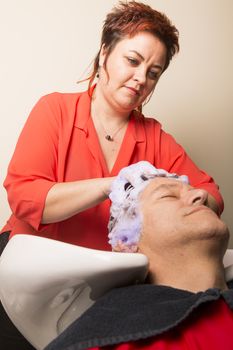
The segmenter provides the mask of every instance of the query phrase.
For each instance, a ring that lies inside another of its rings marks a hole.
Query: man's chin
[[[219,220],[218,224],[210,230],[209,231],[209,239],[211,239],[214,241],[215,241],[222,246],[228,245],[230,234],[227,225],[219,219]]]

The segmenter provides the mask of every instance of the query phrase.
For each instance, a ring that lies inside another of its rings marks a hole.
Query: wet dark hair
[[[106,55],[104,66],[105,68],[106,61],[109,55],[113,50],[118,42],[126,37],[132,37],[138,33],[144,31],[149,32],[159,39],[166,46],[167,54],[165,65],[163,71],[167,69],[172,58],[179,50],[178,31],[165,14],[164,14],[153,9],[148,5],[135,1],[120,1],[106,17],[103,27],[100,49],[94,60],[93,70],[89,78],[89,90],[98,72],[100,52],[102,47],[104,48]]]

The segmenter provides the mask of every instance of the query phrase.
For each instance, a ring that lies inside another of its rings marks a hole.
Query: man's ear
[[[139,247],[137,247],[137,253],[145,254],[143,250]]]
[[[137,253],[139,248],[138,247],[137,245],[133,245],[129,246],[125,243],[119,240],[117,244],[117,245],[114,246],[113,249],[114,252],[122,252],[133,253]]]
[[[99,56],[99,67],[105,66],[104,65],[106,57],[106,50],[104,45],[102,45]]]

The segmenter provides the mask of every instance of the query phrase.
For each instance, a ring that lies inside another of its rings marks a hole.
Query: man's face
[[[206,202],[208,194],[204,189],[196,189],[175,179],[161,178],[154,178],[148,185],[142,193],[140,197],[140,207],[143,218],[142,233],[141,239],[139,245],[140,250],[146,253],[148,249],[154,252],[176,247],[181,247],[187,243],[196,241],[198,242],[211,239],[224,239],[227,243],[229,234],[227,227],[213,211],[206,206]]]

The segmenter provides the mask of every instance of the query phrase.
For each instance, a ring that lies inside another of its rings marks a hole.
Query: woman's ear
[[[106,50],[104,45],[102,45],[99,56],[99,67],[105,66],[104,65],[106,57]]]

